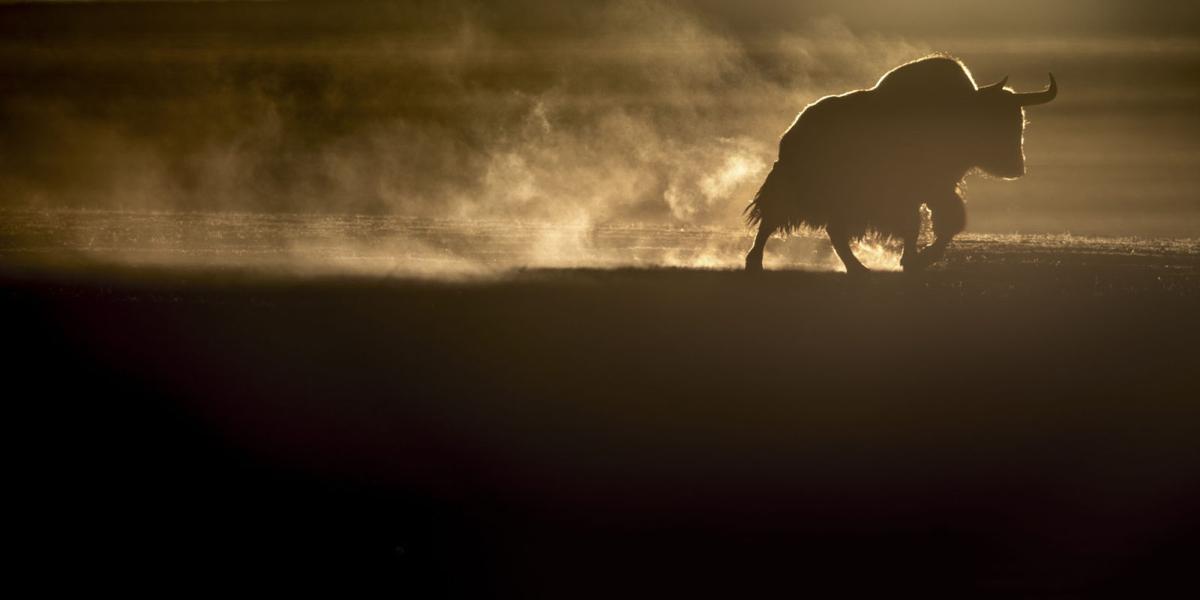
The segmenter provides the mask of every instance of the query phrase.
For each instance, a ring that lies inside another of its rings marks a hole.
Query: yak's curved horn
[[[1057,85],[1054,77],[1051,72],[1049,75],[1050,82],[1048,88],[1041,92],[1022,93],[1016,94],[1016,98],[1019,105],[1024,106],[1029,106],[1047,103],[1053,100],[1057,94]]]
[[[1006,85],[1008,80],[1008,76],[1006,76],[998,82],[985,86],[981,87],[978,91],[982,92],[987,91],[997,91],[1001,89]]]

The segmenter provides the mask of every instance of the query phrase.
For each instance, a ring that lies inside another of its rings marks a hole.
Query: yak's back
[[[930,124],[964,103],[976,89],[973,79],[959,61],[944,57],[929,57],[900,66],[883,76],[873,88],[823,98],[804,109],[780,140],[779,162],[819,172],[843,161],[866,168],[877,162],[903,160],[905,147],[931,131]]]
[[[872,91],[861,90],[840,95],[824,97],[804,109],[781,138],[779,156],[781,162],[789,163],[800,161],[815,160],[822,156],[828,157],[854,144],[863,134],[864,126],[870,119],[872,103]]]

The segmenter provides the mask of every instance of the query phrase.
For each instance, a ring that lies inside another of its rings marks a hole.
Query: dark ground
[[[0,295],[6,326],[11,469],[7,489],[27,559],[49,587],[71,583],[230,588],[246,574],[265,587],[391,587],[405,596],[675,597],[694,592],[754,597],[782,588],[784,596],[919,592],[923,596],[1146,597],[1196,586],[1193,569],[1200,554],[1200,345],[1200,257],[1192,255],[1078,254],[1055,248],[994,254],[978,248],[921,277],[880,273],[859,281],[832,273],[663,270],[528,271],[495,280],[451,283],[375,278],[302,278],[242,271],[3,264]]]

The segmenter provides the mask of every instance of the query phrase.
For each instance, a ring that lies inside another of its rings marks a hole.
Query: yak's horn
[[[1050,82],[1048,88],[1041,92],[1021,93],[1016,95],[1018,104],[1022,106],[1029,106],[1047,103],[1053,100],[1057,94],[1057,85],[1052,72],[1049,76]]]
[[[1008,76],[1006,76],[998,82],[979,88],[978,92],[979,91],[997,91],[1001,89],[1006,85],[1008,80]]]

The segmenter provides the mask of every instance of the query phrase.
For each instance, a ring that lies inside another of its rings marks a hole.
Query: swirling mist
[[[55,46],[9,42],[9,59],[19,50],[33,86],[5,97],[6,138],[26,151],[0,168],[0,189],[10,205],[131,209],[343,213],[465,218],[502,218],[573,224],[654,223],[736,226],[738,215],[773,159],[776,139],[798,110],[819,95],[872,84],[883,70],[928,50],[900,39],[858,36],[834,19],[807,21],[758,39],[726,32],[682,8],[665,2],[609,2],[569,15],[543,14],[528,27],[470,4],[422,9],[370,6],[374,14],[335,18],[329,23],[275,23],[251,10],[227,10],[207,28],[174,32],[168,23],[187,19],[189,7],[161,8],[160,20],[134,35],[62,34]]]

